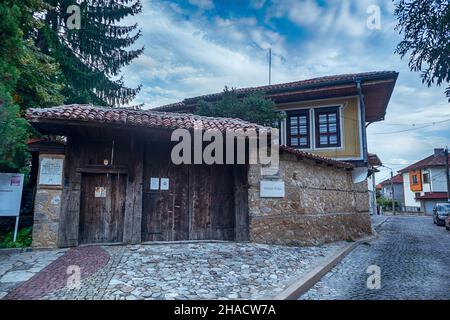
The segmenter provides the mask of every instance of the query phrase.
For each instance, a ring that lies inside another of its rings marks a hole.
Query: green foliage
[[[39,31],[36,42],[39,47],[44,53],[53,57],[60,66],[66,82],[64,93],[66,97],[66,103],[92,103],[111,106],[121,105],[130,102],[140,90],[140,86],[136,88],[129,88],[124,85],[122,78],[115,80],[122,68],[143,53],[143,48],[128,50],[142,34],[136,25],[126,25],[121,21],[126,17],[135,15],[141,12],[141,4],[139,0],[124,0],[108,1],[92,0],[84,1],[80,4],[81,18],[81,30],[69,30],[65,24],[69,16],[66,12],[69,5],[73,5],[75,1],[65,0],[44,0],[52,9],[46,11],[44,25]]]
[[[439,86],[444,82],[450,83],[450,4],[448,0],[396,0],[395,16],[398,20],[397,29],[404,35],[404,39],[397,45],[396,52],[403,57],[409,54],[409,66],[412,71],[417,71],[421,72],[422,81],[429,86],[435,84]],[[450,102],[450,85],[446,89],[446,94]]]
[[[0,242],[0,248],[17,248],[28,247],[31,245],[32,241],[32,229],[33,228],[29,227],[27,228],[23,228],[18,231],[16,241],[15,243],[13,240],[14,231],[11,231],[6,234]]]
[[[20,116],[20,107],[16,104],[12,103],[9,96],[0,109],[0,172],[19,172],[27,174],[29,170],[29,163],[30,157],[27,146],[25,142],[29,136],[29,126],[26,120]]]
[[[392,204],[393,200],[383,197],[378,197],[377,200],[377,204],[381,206],[384,210],[392,210]],[[394,200],[394,204],[395,208],[400,208],[401,205],[399,201]]]
[[[279,121],[285,117],[284,113],[276,111],[275,103],[271,100],[265,98],[264,93],[260,92],[250,94],[242,98],[239,97],[234,89],[229,89],[225,86],[221,100],[214,102],[199,101],[195,114],[206,116],[238,118],[265,126],[278,127]]]
[[[0,172],[27,172],[29,156],[25,142],[28,137],[28,124],[20,115],[20,108],[14,101],[11,93],[13,92],[20,75],[20,58],[24,51],[22,43],[22,33],[19,27],[19,22],[20,11],[17,6],[9,7],[3,3],[0,3],[0,34],[2,34],[2,45],[0,45]]]
[[[52,58],[40,52],[30,39],[24,45],[23,53],[20,57],[20,76],[14,92],[16,102],[21,106],[22,113],[28,108],[46,107],[64,104],[64,97],[62,93],[64,88],[64,77],[59,68],[59,64]]]
[[[9,7],[3,3],[0,3],[0,32],[2,39],[0,47],[0,106],[5,99],[7,99],[6,95],[12,91],[16,84],[19,74],[18,67],[19,61],[18,57],[22,54],[23,50],[22,43],[22,33],[19,28],[18,19],[20,12],[17,6]]]

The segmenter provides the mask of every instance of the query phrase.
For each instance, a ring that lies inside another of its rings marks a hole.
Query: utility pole
[[[271,46],[269,49],[269,85],[271,85],[271,54],[272,56],[271,50]]]
[[[391,187],[392,206],[392,212],[394,216],[395,214],[395,207],[394,192],[393,175],[393,171],[391,167],[391,179],[390,183]]]
[[[447,190],[447,201],[450,202],[450,181],[449,164],[449,152],[448,147],[446,147],[445,152],[445,158],[446,172]]]

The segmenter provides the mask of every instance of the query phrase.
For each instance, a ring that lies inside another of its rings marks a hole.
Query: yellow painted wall
[[[331,158],[361,158],[360,137],[360,122],[358,118],[359,111],[358,108],[358,97],[350,97],[348,98],[332,99],[309,101],[291,104],[281,104],[277,105],[277,109],[286,111],[305,108],[311,108],[323,106],[328,106],[343,105],[341,110],[342,132],[343,142],[341,147],[332,149],[328,148],[325,150],[319,149],[315,149],[315,140],[311,142],[311,149],[305,150],[305,151]]]

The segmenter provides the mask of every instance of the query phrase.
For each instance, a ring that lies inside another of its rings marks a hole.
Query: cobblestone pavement
[[[0,300],[10,292],[32,277],[43,269],[54,260],[63,255],[66,250],[46,250],[42,251],[34,251],[18,253],[0,254]]]
[[[125,251],[120,263],[114,270],[114,274],[104,295],[103,299],[237,299],[241,298],[254,299],[273,296],[289,285],[294,277],[309,269],[326,256],[345,245],[340,243],[317,247],[293,247],[270,245],[234,243],[199,243],[195,244],[152,245],[134,246]]]
[[[323,277],[316,285],[303,295],[300,299],[399,299],[450,299],[450,233],[443,228],[433,225],[431,217],[391,217],[378,229],[379,237],[366,244],[359,245],[330,272]],[[380,267],[381,273],[381,289],[367,289],[367,279],[371,274],[366,272],[369,265],[376,265]]]
[[[285,288],[301,273],[309,270],[326,257],[343,247],[346,243],[337,243],[314,247],[295,247],[241,243],[185,243],[177,244],[94,247],[105,252],[109,259],[91,257],[85,246],[81,254],[76,252],[77,248],[69,250],[66,254],[48,265],[43,271],[13,290],[4,298],[63,299],[117,299],[122,300],[151,299],[239,299],[243,298],[254,299],[272,297]],[[77,289],[60,286],[67,281],[66,265],[81,263],[82,277],[81,284]],[[88,265],[90,260],[99,267],[90,267],[89,272],[83,271]],[[104,256],[99,250],[95,256]],[[45,283],[57,283],[50,285]]]

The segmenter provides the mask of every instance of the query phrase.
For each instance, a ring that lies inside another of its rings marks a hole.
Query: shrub
[[[28,228],[23,228],[18,231],[17,236],[16,242],[13,241],[14,232],[13,230],[7,233],[0,242],[0,248],[15,248],[28,247],[31,245],[32,239],[32,228],[30,227],[26,227]]]

